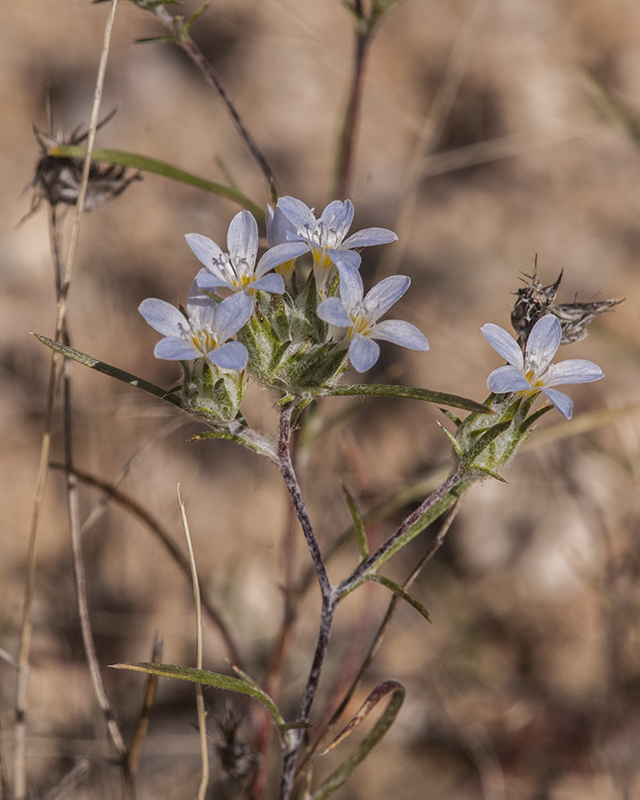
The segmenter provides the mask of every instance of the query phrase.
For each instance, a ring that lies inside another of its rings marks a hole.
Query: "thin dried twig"
[[[158,681],[158,675],[149,674],[147,678],[143,703],[128,755],[128,764],[131,775],[135,776],[137,772],[138,764],[142,748],[148,728],[151,710],[155,699]],[[151,663],[160,663],[162,660],[163,648],[163,640],[161,636],[156,636],[154,640],[151,659]]]
[[[27,568],[16,694],[16,715],[14,761],[14,800],[24,800],[27,791],[26,778],[26,722],[30,651],[32,631],[32,611],[35,586],[37,555],[37,535],[41,505],[47,479],[55,389],[62,359],[55,353],[52,358],[47,396],[47,403],[39,469],[33,506],[27,558]],[[55,338],[59,339],[65,333],[67,302],[75,258],[76,247],[86,194],[91,163],[91,151],[95,139],[111,33],[118,0],[111,0],[111,7],[105,28],[104,39],[94,97],[88,137],[87,150],[64,278],[60,279],[57,217],[52,211],[52,236],[54,259],[56,266],[57,305]]]
[[[191,568],[188,560],[174,542],[171,536],[153,516],[128,495],[109,483],[82,471],[75,469],[74,474],[78,481],[101,490],[108,498],[113,500],[147,526],[165,548],[173,560],[187,578],[191,581]],[[202,606],[221,636],[228,651],[229,658],[238,666],[242,668],[242,660],[238,647],[221,614],[207,597],[201,584],[200,589]],[[65,469],[64,465],[56,463],[50,463],[52,469]]]
[[[59,783],[44,795],[40,800],[61,800],[72,792],[77,786],[80,781],[89,773],[90,763],[88,759],[83,758],[78,760],[71,769],[59,782]]]
[[[182,522],[188,549],[191,568],[196,617],[196,633],[197,669],[202,670],[203,664],[202,611],[196,563],[184,504],[180,496],[179,485],[177,491]],[[209,767],[206,725],[206,713],[203,694],[202,684],[196,682],[196,694],[201,750],[202,772],[198,796],[198,800],[204,800],[209,782]]]
[[[355,153],[355,146],[358,129],[362,97],[362,90],[366,57],[372,36],[372,31],[364,30],[356,24],[351,87],[343,127],[339,138],[334,197],[344,201],[349,195],[354,167]],[[359,0],[355,5],[360,6]]]
[[[217,90],[231,117],[241,137],[247,146],[263,174],[270,188],[271,199],[274,203],[279,198],[274,174],[259,146],[249,132],[225,89],[219,76],[193,39],[188,34],[184,33],[174,39],[201,72],[207,82]],[[153,7],[153,12],[166,28],[172,31],[176,30],[176,21],[163,5]]]

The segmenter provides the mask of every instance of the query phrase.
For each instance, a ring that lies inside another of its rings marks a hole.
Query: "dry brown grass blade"
[[[177,491],[182,522],[188,549],[192,578],[196,617],[196,642],[197,659],[196,669],[203,670],[203,648],[202,609],[196,563],[184,504],[180,496],[179,485]],[[202,772],[198,795],[198,800],[205,800],[209,779],[209,766],[206,724],[206,712],[204,702],[202,683],[196,683],[196,697],[200,737]]]
[[[47,405],[39,468],[33,507],[28,548],[27,567],[16,693],[16,712],[13,790],[14,800],[24,800],[27,792],[26,759],[26,732],[27,698],[32,627],[32,610],[35,586],[37,555],[37,534],[41,506],[47,479],[55,389],[62,359],[54,353],[52,357],[47,395]],[[105,27],[103,45],[94,96],[87,146],[87,156],[85,160],[64,278],[58,283],[58,290],[55,339],[60,339],[65,327],[68,293],[70,288],[78,236],[85,200],[91,163],[91,156],[98,120],[111,34],[118,0],[111,0],[111,7]],[[54,251],[57,256],[57,229],[52,232]]]

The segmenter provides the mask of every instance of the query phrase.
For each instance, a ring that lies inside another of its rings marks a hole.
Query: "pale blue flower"
[[[289,243],[288,234],[295,234],[296,231],[293,225],[284,214],[280,206],[276,205],[275,211],[269,204],[266,208],[266,226],[268,247],[273,248],[280,244]],[[286,283],[290,281],[296,262],[296,258],[292,258],[275,266],[275,271],[283,277]]]
[[[366,228],[347,237],[354,215],[354,207],[350,200],[331,202],[323,211],[321,217],[317,219],[312,210],[301,201],[291,197],[280,197],[275,210],[280,209],[296,231],[287,233],[288,240],[305,242],[312,253],[317,282],[324,282],[329,271],[337,258],[358,267],[361,259],[354,258],[358,255],[352,251],[356,248],[394,242],[398,236],[389,229],[376,227]]]
[[[364,372],[373,366],[379,358],[380,348],[374,339],[385,340],[410,349],[424,351],[429,350],[429,343],[425,336],[413,325],[405,321],[395,320],[377,321],[390,307],[402,297],[409,287],[411,278],[404,276],[393,276],[383,279],[364,296],[363,283],[358,268],[351,263],[337,261],[340,278],[340,297],[330,297],[317,306],[317,314],[325,322],[348,329],[347,336],[350,340],[349,358],[354,368],[359,372]]]
[[[139,305],[139,311],[147,322],[157,331],[167,337],[158,341],[153,353],[158,359],[177,360],[188,360],[205,357],[210,364],[223,369],[244,370],[249,356],[243,343],[228,340],[247,323],[252,313],[253,301],[249,294],[243,292],[235,294],[218,303],[200,292],[195,281],[192,285],[187,305],[188,320],[177,308],[158,298],[147,298]]]
[[[556,408],[568,419],[572,417],[573,402],[567,395],[550,387],[558,385],[586,383],[600,380],[605,375],[595,363],[580,359],[571,359],[555,364],[551,364],[562,340],[562,325],[556,316],[549,314],[540,319],[533,327],[527,341],[524,354],[513,337],[505,330],[494,324],[485,324],[481,329],[486,340],[509,364],[493,371],[488,377],[487,384],[489,390],[497,394],[516,392],[532,393],[542,391]]]
[[[284,293],[284,281],[282,276],[270,272],[277,266],[305,252],[307,248],[301,243],[292,241],[275,246],[266,252],[256,264],[259,240],[257,222],[248,210],[243,210],[233,218],[228,229],[227,240],[228,253],[223,252],[217,244],[207,237],[196,233],[187,234],[185,238],[193,252],[206,268],[198,273],[196,280],[201,289],[214,291],[221,287],[227,288],[234,292],[238,292],[259,290],[279,294]]]

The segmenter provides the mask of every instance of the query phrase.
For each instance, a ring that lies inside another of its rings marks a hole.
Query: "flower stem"
[[[280,796],[280,800],[290,800],[295,773],[297,751],[302,738],[304,727],[308,722],[310,713],[319,683],[322,666],[326,655],[333,620],[340,597],[338,591],[330,583],[326,569],[300,489],[291,458],[291,420],[293,405],[287,404],[281,408],[280,417],[277,462],[304,533],[315,568],[322,596],[322,606],[321,619],[314,657],[296,721],[301,727],[290,731],[289,742],[283,745],[283,766]]]
[[[471,483],[460,470],[456,470],[430,495],[423,502],[416,510],[409,515],[389,539],[337,587],[341,598],[353,590],[365,580],[367,575],[372,573],[398,550],[432,521],[423,519],[429,511],[438,512],[433,514],[433,520],[442,513],[457,500],[460,495]],[[444,508],[439,507],[444,504]]]

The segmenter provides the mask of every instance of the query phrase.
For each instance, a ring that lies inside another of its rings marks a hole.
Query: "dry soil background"
[[[370,51],[353,189],[357,228],[378,224],[399,231],[400,242],[365,253],[365,282],[397,270],[413,278],[399,315],[420,326],[432,343],[429,354],[402,353],[389,345],[369,380],[408,383],[483,399],[487,373],[501,362],[478,332],[487,320],[507,327],[514,292],[537,258],[540,277],[549,284],[564,269],[560,300],[627,299],[593,325],[589,337],[562,356],[594,359],[608,375],[601,383],[570,389],[577,408],[571,425],[543,438],[561,415],[548,414],[503,483],[473,487],[443,549],[414,589],[434,618],[429,626],[410,608],[402,609],[365,682],[364,692],[386,678],[400,679],[409,693],[392,731],[336,798],[359,800],[603,800],[640,798],[640,549],[638,541],[640,350],[640,5],[632,0],[405,0],[387,17]],[[0,649],[17,656],[29,526],[39,458],[50,355],[28,332],[52,333],[56,315],[46,207],[16,226],[31,205],[27,185],[39,154],[30,126],[47,130],[47,95],[51,96],[54,128],[66,135],[87,123],[107,7],[84,0],[5,2],[0,30],[0,443]],[[280,620],[285,497],[274,469],[226,442],[189,443],[197,428],[149,397],[76,366],[73,370],[76,466],[126,492],[154,514],[182,546],[176,483],[187,505],[199,568],[208,593],[235,631],[247,670],[260,681]],[[350,17],[338,0],[214,0],[193,33],[221,75],[242,116],[274,166],[281,190],[320,210],[330,199],[334,144],[346,98],[353,45]],[[169,388],[178,376],[176,366],[151,357],[156,336],[135,310],[148,295],[183,303],[197,266],[182,236],[195,230],[223,243],[234,204],[150,174],[109,205],[84,217],[68,322],[75,347]],[[91,689],[79,635],[62,479],[50,474],[40,534],[29,710],[28,764],[30,797],[45,797],[80,757],[91,759],[88,773],[61,797],[117,798],[120,785]],[[152,16],[120,0],[102,108],[118,112],[99,134],[97,145],[151,155],[216,181],[230,173],[248,195],[265,205],[267,190],[220,101],[173,44],[136,44],[135,39],[163,34]],[[141,678],[105,669],[116,660],[148,660],[154,634],[164,635],[166,661],[189,665],[194,659],[192,599],[188,583],[145,527],[93,489],[82,489],[82,519],[95,515],[84,536],[91,614],[101,664],[118,719],[129,736],[141,703]],[[349,523],[339,484],[344,480],[366,508],[414,480],[445,471],[451,460],[436,408],[382,400],[367,405],[321,440],[306,471],[305,488],[323,547]],[[199,758],[193,687],[163,682],[140,764],[139,797],[163,800],[196,795]],[[386,591],[376,587],[351,598],[338,620],[317,713],[386,608]],[[290,650],[281,696],[282,707],[292,711],[306,674],[317,621],[317,596],[311,592]],[[0,712],[5,780],[10,784],[16,670],[4,659],[0,663]],[[253,425],[274,429],[273,396],[250,390],[246,413]],[[205,666],[226,671],[224,646],[213,628],[206,629]],[[400,580],[427,547],[427,534],[388,568]],[[208,691],[212,751],[220,739],[215,720],[225,715],[225,698]],[[581,415],[629,408],[580,433]],[[53,461],[61,459],[60,421],[54,422]],[[357,556],[354,549],[331,569],[337,578]],[[247,797],[215,783],[214,798]],[[348,741],[327,760],[329,770],[350,750]],[[251,747],[250,712],[238,736]],[[299,569],[308,563],[301,539],[296,554]],[[394,519],[371,533],[384,537]],[[197,6],[173,7],[187,16]]]

